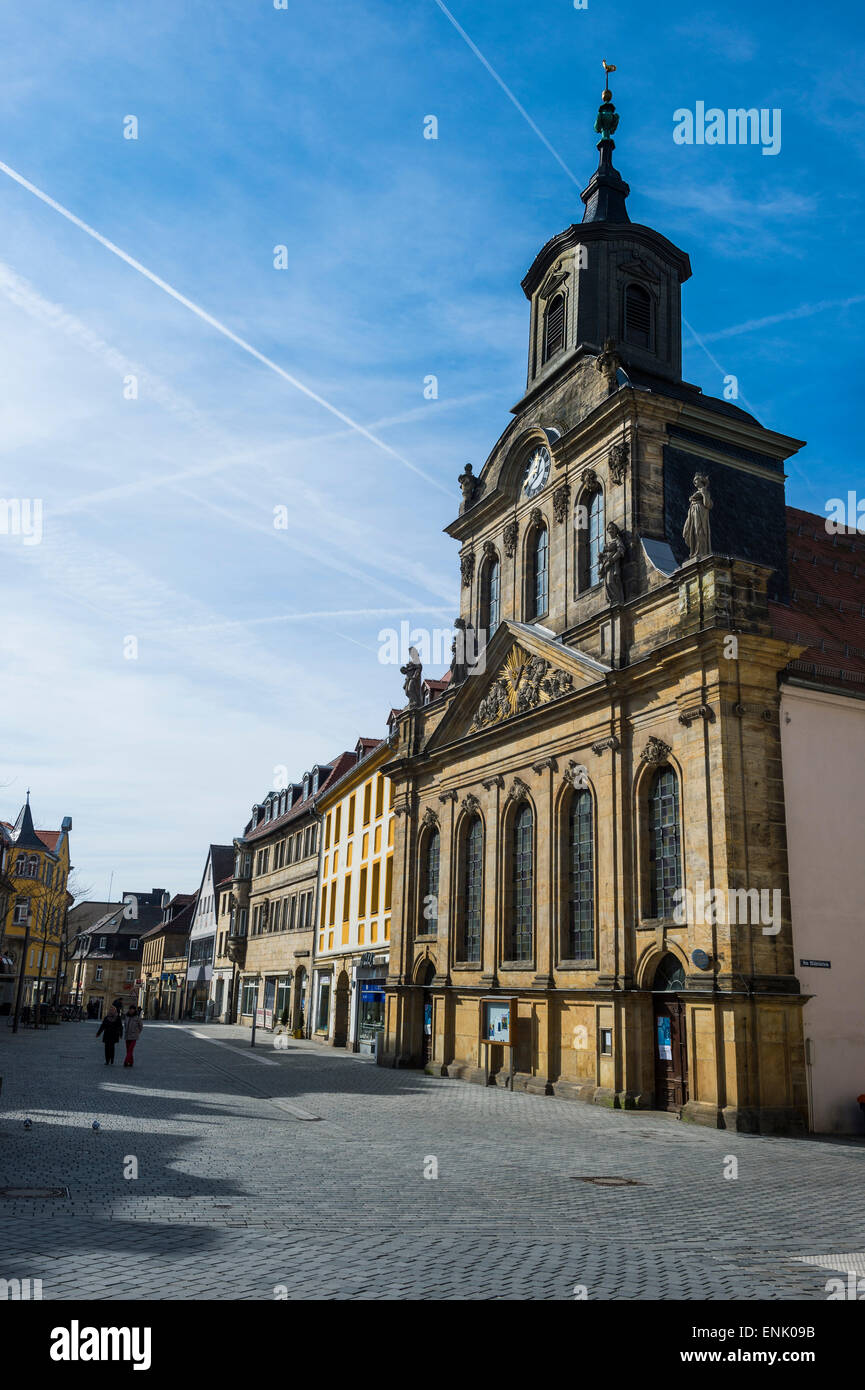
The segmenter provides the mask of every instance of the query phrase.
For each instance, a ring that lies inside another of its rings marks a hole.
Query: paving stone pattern
[[[0,1029],[0,1186],[68,1186],[68,1200],[0,1199],[3,1234],[0,1278],[41,1278],[45,1299],[242,1299],[571,1300],[582,1285],[589,1300],[824,1300],[832,1255],[865,1250],[865,1142],[742,1136],[690,1126],[664,1114],[622,1112],[376,1067],[372,1061],[300,1040],[280,1050],[266,1033],[252,1052],[247,1029],[146,1024],[133,1070],[105,1066],[94,1023],[70,1023],[37,1032]],[[631,1178],[634,1186],[603,1187],[579,1179],[598,1175]],[[728,1155],[738,1159],[738,1179],[724,1179]],[[138,1179],[123,1177],[130,1157],[138,1161]],[[437,1160],[438,1178],[424,1178],[430,1159]]]

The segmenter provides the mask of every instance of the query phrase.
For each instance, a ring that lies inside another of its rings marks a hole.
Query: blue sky
[[[656,227],[690,254],[694,276],[684,289],[684,314],[705,347],[685,333],[684,377],[715,395],[734,372],[745,400],[766,426],[810,441],[789,471],[788,501],[814,511],[861,482],[858,407],[865,297],[859,277],[865,59],[847,7],[728,6],[692,19],[678,5],[563,1],[453,0],[448,9],[574,176],[557,161],[434,0],[308,3],[259,0],[39,3],[5,7],[0,48],[0,159],[376,438],[374,443],[219,332],[7,175],[0,172],[0,496],[44,499],[42,544],[0,535],[1,815],[13,819],[29,785],[37,824],[52,827],[71,814],[73,861],[95,897],[114,889],[197,887],[209,842],[230,841],[284,763],[292,776],[383,729],[389,706],[403,703],[399,671],[377,661],[382,627],[447,625],[459,608],[456,546],[441,531],[458,510],[457,474],[470,459],[478,472],[525,385],[527,306],[518,284],[541,244],[581,215],[579,196],[596,163],[592,125],[602,86],[601,58],[618,63],[612,89],[621,117],[614,162],[631,185],[630,218]],[[673,111],[696,104],[781,108],[782,151],[673,144]],[[289,269],[273,269],[274,246],[287,246]],[[423,139],[423,119],[437,116],[439,140]],[[139,139],[123,139],[125,116],[138,117]],[[123,398],[126,375],[139,377],[138,400]],[[423,399],[427,375],[438,376],[438,400]],[[275,506],[288,508],[288,529],[274,530]],[[138,639],[138,659],[124,659],[125,637]]]

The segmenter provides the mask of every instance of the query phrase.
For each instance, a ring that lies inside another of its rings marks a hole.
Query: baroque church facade
[[[455,653],[449,682],[435,699],[422,703],[419,667],[406,667],[409,704],[392,722],[392,756],[383,771],[394,783],[395,840],[392,933],[381,1063],[618,1107],[674,1109],[683,1119],[750,1132],[798,1132],[808,1124],[801,1006],[791,938],[777,676],[800,649],[774,634],[769,609],[788,593],[783,463],[802,443],[768,430],[735,404],[705,396],[681,377],[681,285],[691,274],[688,257],[661,234],[628,219],[628,187],[612,164],[616,112],[607,90],[597,117],[599,164],[583,194],[584,218],[546,242],[521,283],[531,308],[527,388],[479,474],[463,473],[460,515],[445,529],[460,545],[461,611],[457,625],[481,650],[477,661]]]

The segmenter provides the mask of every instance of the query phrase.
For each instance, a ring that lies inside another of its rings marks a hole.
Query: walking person
[[[143,1029],[143,1022],[140,1011],[137,1007],[131,1006],[127,1014],[125,1022],[124,1035],[126,1043],[126,1056],[124,1062],[124,1067],[132,1067],[134,1049]]]
[[[96,1037],[103,1036],[105,1055],[105,1065],[114,1064],[115,1047],[123,1032],[123,1022],[113,1004],[108,1010],[98,1029]]]

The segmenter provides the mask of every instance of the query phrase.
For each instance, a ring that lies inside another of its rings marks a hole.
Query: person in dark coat
[[[114,1064],[115,1047],[123,1032],[123,1020],[112,1004],[101,1023],[96,1036],[103,1035],[106,1065]]]

